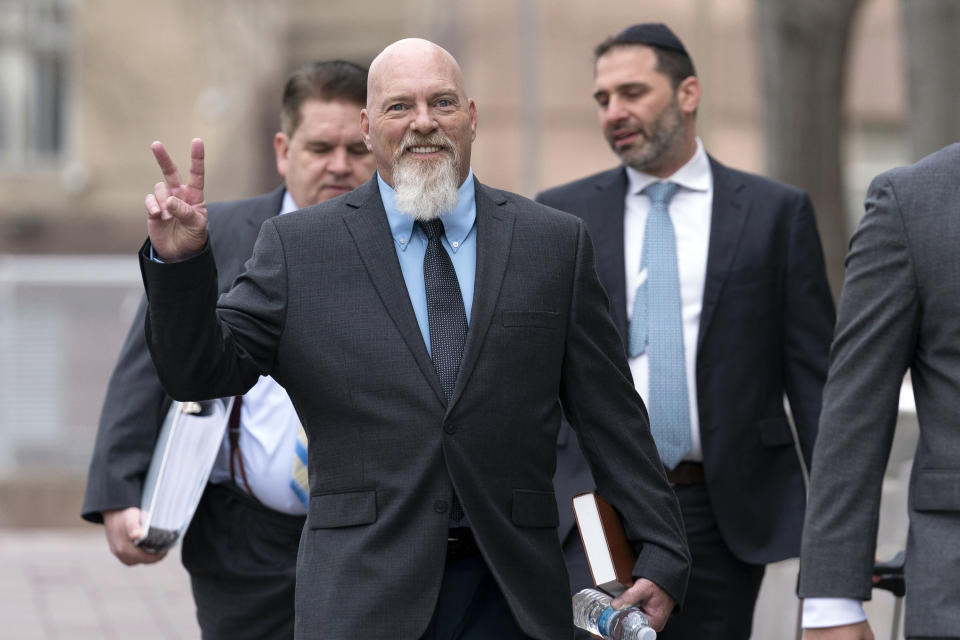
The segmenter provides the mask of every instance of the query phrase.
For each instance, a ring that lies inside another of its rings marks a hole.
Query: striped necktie
[[[298,432],[293,459],[291,473],[291,478],[289,484],[290,488],[296,495],[304,507],[308,506],[309,496],[309,486],[307,460],[307,440],[305,432],[302,425],[299,425]]]

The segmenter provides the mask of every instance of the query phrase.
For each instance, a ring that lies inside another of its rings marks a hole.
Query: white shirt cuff
[[[854,624],[865,621],[867,617],[860,601],[854,599],[817,597],[803,599],[802,616],[802,628],[823,628]]]

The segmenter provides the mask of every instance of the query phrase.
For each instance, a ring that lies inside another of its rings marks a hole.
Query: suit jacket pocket
[[[526,527],[557,527],[559,521],[557,504],[554,492],[550,491],[543,491],[519,489],[513,489],[512,520],[517,526]]]
[[[960,470],[922,470],[916,471],[910,488],[911,506],[917,511],[960,511]]]
[[[504,310],[502,313],[502,322],[504,326],[511,327],[534,327],[554,329],[559,329],[562,321],[561,315],[557,312],[549,311],[516,311]]]
[[[376,521],[377,517],[376,491],[371,489],[329,494],[315,494],[310,496],[307,525],[312,529],[345,527],[370,524]]]
[[[764,447],[775,447],[794,443],[793,433],[785,415],[780,417],[760,420],[757,422],[761,443]]]

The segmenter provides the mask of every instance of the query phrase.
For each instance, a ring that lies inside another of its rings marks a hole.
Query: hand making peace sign
[[[166,262],[174,262],[188,258],[202,250],[207,242],[207,211],[203,196],[204,180],[204,147],[201,139],[195,138],[191,143],[189,176],[186,184],[182,184],[179,171],[161,142],[153,141],[151,148],[163,175],[163,181],[155,184],[153,193],[146,196],[145,203],[148,216],[148,232],[155,257]]]

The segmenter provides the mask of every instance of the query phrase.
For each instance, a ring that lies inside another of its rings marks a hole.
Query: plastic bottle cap
[[[651,627],[646,627],[640,632],[639,636],[639,640],[656,640],[657,634],[655,630]]]

